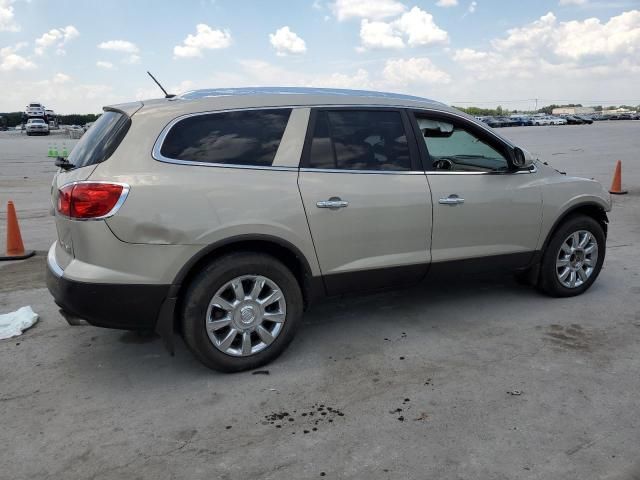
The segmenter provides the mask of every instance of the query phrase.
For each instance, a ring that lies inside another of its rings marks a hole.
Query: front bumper
[[[55,260],[55,253],[52,249],[48,254],[46,284],[56,303],[67,315],[80,318],[95,326],[131,330],[151,330],[155,328],[161,307],[170,289],[170,285],[123,284],[82,282],[68,279],[64,277],[64,273]]]

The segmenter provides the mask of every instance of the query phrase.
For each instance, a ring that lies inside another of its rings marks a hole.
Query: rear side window
[[[76,168],[97,164],[107,160],[114,152],[124,138],[130,126],[131,122],[130,118],[123,113],[112,111],[105,111],[84,135],[73,149],[68,159]]]
[[[271,166],[273,162],[290,115],[291,109],[270,109],[268,110],[251,110],[208,114],[192,116],[178,122],[168,132],[160,151],[161,155],[171,159],[220,164],[262,166]]]
[[[317,114],[315,128],[310,150],[309,167],[324,169],[402,171],[411,169],[410,153],[401,114],[396,111],[319,111]]]

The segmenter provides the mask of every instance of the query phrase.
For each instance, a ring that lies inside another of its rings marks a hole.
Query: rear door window
[[[114,152],[126,135],[131,123],[130,119],[125,113],[114,111],[105,111],[93,125],[82,137],[73,149],[68,158],[69,162],[76,168],[97,164],[107,160]]]
[[[401,113],[397,111],[369,111],[361,110],[322,111],[317,112],[314,134],[311,144],[309,162],[309,168],[349,170],[392,171],[402,171],[411,170],[411,157]]]
[[[218,164],[258,166],[271,166],[273,162],[290,115],[291,109],[269,109],[267,110],[253,110],[206,114],[188,117],[175,124],[169,131],[160,150],[162,156],[170,159]]]

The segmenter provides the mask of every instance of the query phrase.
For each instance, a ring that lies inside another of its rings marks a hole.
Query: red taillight
[[[115,213],[114,209],[120,200],[124,200],[128,191],[128,187],[120,184],[91,182],[81,182],[65,186],[58,191],[58,196],[57,209],[60,214],[73,218],[82,219],[92,219],[99,218],[111,213]]]

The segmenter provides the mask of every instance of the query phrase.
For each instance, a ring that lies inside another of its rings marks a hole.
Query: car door
[[[332,294],[381,288],[418,281],[425,275],[430,258],[431,213],[431,198],[426,178],[420,162],[416,143],[412,139],[411,127],[406,112],[398,109],[381,108],[359,109],[313,109],[299,175],[299,187],[327,293]]]
[[[431,190],[433,207],[433,227],[431,251],[433,265],[462,260],[474,260],[465,264],[482,268],[516,268],[528,265],[535,250],[540,232],[542,209],[542,194],[535,167],[525,170],[515,170],[512,166],[513,147],[496,135],[461,116],[432,112],[413,112],[412,120]]]

